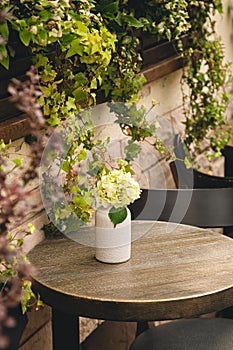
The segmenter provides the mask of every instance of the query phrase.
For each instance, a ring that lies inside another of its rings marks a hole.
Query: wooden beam
[[[12,118],[0,123],[0,139],[3,139],[5,143],[7,143],[11,140],[15,140],[25,136],[30,133],[30,130],[28,120],[26,116],[27,115],[22,114],[18,116],[13,118]]]

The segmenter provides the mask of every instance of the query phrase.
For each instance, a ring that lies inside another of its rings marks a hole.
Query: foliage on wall
[[[224,90],[227,80],[231,80],[229,65],[225,63],[221,40],[216,34],[214,14],[222,12],[222,0],[205,1],[187,0],[163,1],[143,1],[121,0],[113,1],[101,0],[51,1],[3,0],[0,5],[2,16],[0,27],[0,62],[5,67],[10,69],[11,59],[14,55],[11,45],[12,32],[18,33],[19,39],[33,57],[33,62],[38,69],[40,74],[42,95],[39,100],[49,124],[56,126],[69,115],[97,103],[100,89],[107,100],[125,102],[138,102],[138,93],[145,82],[144,76],[140,73],[142,58],[142,37],[146,35],[155,37],[160,42],[166,40],[177,40],[176,48],[185,59],[186,65],[182,82],[182,86],[188,85],[188,93],[184,92],[185,140],[189,148],[194,150],[193,154],[203,152],[202,139],[207,140],[211,149],[207,156],[220,156],[220,150],[229,139],[229,135],[222,128],[225,124],[225,110],[230,101],[230,95]],[[189,49],[187,49],[187,36]]]
[[[215,25],[215,17],[216,13],[222,14],[222,1],[216,1],[206,2],[204,1],[195,1],[189,10],[190,20],[189,50],[184,50],[184,55],[186,62],[184,69],[183,80],[183,91],[186,135],[185,140],[187,146],[194,157],[203,152],[209,159],[221,156],[221,150],[229,141],[232,134],[232,130],[226,127],[226,112],[227,108],[232,101],[231,91],[232,85],[232,67],[230,62],[225,62],[224,57],[224,49],[220,38],[216,32]],[[189,89],[185,91],[185,86]]]

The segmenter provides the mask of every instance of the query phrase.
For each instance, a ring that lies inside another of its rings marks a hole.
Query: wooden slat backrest
[[[200,189],[142,189],[141,197],[130,206],[132,219],[145,220],[156,220],[180,223],[192,225],[200,227],[222,227],[233,226],[233,186],[232,188]]]

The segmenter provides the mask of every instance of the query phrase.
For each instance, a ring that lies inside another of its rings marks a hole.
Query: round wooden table
[[[61,349],[66,345],[69,350],[78,349],[77,318],[81,316],[105,320],[126,321],[145,321],[164,320],[191,317],[223,309],[233,304],[233,240],[219,233],[190,226],[159,222],[151,222],[135,221],[132,225],[132,236],[135,240],[142,230],[148,233],[132,242],[132,257],[128,262],[114,265],[98,262],[94,257],[94,248],[82,245],[65,237],[47,239],[35,247],[29,254],[30,261],[37,269],[37,273],[33,278],[35,291],[40,293],[42,300],[53,308],[53,314],[54,350]],[[65,336],[65,343],[62,345],[62,340]]]

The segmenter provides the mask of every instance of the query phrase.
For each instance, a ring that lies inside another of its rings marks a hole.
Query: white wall
[[[223,15],[216,15],[216,27],[217,33],[221,36],[223,44],[224,52],[226,61],[233,61],[233,1],[231,0],[222,0],[223,4],[223,11],[224,11]],[[230,8],[232,5],[232,9]]]

